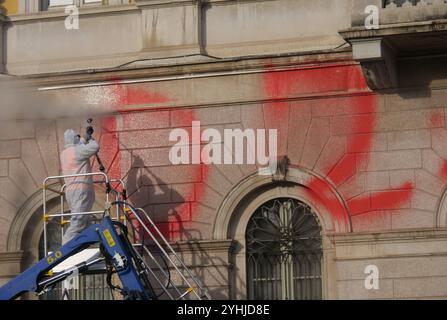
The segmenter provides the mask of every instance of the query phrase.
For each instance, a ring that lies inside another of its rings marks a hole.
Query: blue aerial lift
[[[142,262],[135,253],[135,251],[127,236],[127,228],[121,223],[112,221],[110,216],[106,215],[100,223],[92,225],[75,238],[63,246],[55,252],[53,252],[33,266],[2,287],[0,289],[0,300],[7,300],[14,299],[26,292],[40,293],[50,290],[55,284],[64,280],[76,271],[80,274],[88,270],[90,264],[82,263],[59,274],[54,274],[50,271],[56,266],[69,257],[92,245],[99,243],[101,252],[103,257],[89,263],[93,265],[105,259],[107,268],[118,274],[122,284],[122,288],[114,288],[119,290],[125,299],[148,300],[157,298],[149,279],[144,271],[144,267]]]
[[[189,294],[193,294],[195,299],[211,299],[208,294],[168,243],[156,226],[145,213],[143,209],[136,209],[124,201],[117,201],[110,204],[110,208],[105,210],[101,222],[90,226],[79,235],[54,252],[50,252],[47,256],[0,288],[0,300],[8,300],[15,299],[25,293],[30,292],[38,294],[42,294],[54,289],[55,285],[65,280],[74,274],[81,274],[88,273],[90,268],[101,263],[106,265],[104,270],[107,274],[107,283],[111,289],[119,292],[124,300],[154,300],[165,294],[166,298],[175,299],[185,299]],[[90,261],[80,263],[56,274],[51,270],[70,257],[93,245],[99,244],[100,257]],[[134,220],[132,227],[134,234],[130,237],[127,225],[121,222],[113,220],[109,212],[113,206],[119,206],[123,209],[126,221]],[[177,270],[182,282],[181,288],[172,282],[169,269]],[[112,276],[116,272],[121,282],[121,287],[112,284]],[[151,240],[135,241],[136,237],[142,237],[145,233],[150,235]],[[155,256],[160,253],[165,266],[160,265]],[[158,234],[158,239],[144,222],[143,218]],[[155,294],[154,283],[159,285],[157,289],[163,292],[160,294]],[[135,223],[143,223],[139,231],[135,227]],[[146,262],[149,257],[153,262],[151,266]],[[164,284],[161,276],[167,279]],[[153,247],[159,247],[156,252]],[[134,238],[132,242],[130,238]]]
[[[111,289],[120,293],[123,299],[132,300],[152,300],[161,298],[176,299],[185,299],[190,296],[194,299],[207,299],[211,298],[199,281],[185,265],[145,210],[133,207],[127,200],[126,191],[122,180],[109,180],[101,161],[97,155],[100,172],[83,174],[47,177],[43,183],[43,218],[44,228],[43,234],[45,254],[47,256],[0,288],[0,300],[8,300],[15,299],[25,293],[31,292],[40,295],[55,289],[57,284],[69,279],[74,276],[89,273],[93,270],[107,273],[106,281]],[[81,176],[99,176],[103,178],[93,182],[105,185],[105,193],[106,199],[104,211],[67,213],[64,209],[65,184],[59,191],[49,181],[54,180],[60,181],[65,178],[72,178]],[[51,219],[60,219],[61,228],[68,223],[65,217],[84,214],[95,215],[102,214],[100,221],[90,226],[76,237],[53,252],[48,252],[47,233],[47,225]],[[87,248],[99,245],[99,254],[93,260],[81,261],[65,269],[56,268],[69,258],[73,258]],[[47,195],[49,191],[58,194],[60,198],[60,212],[56,214],[47,214]],[[120,278],[121,286],[112,283],[112,277],[115,273]],[[91,137],[93,129],[89,118],[87,131],[87,135]],[[109,195],[115,195],[115,201],[109,202]],[[176,281],[171,276],[171,272],[177,272]],[[111,212],[115,207],[117,212]],[[116,188],[112,187],[115,182]]]

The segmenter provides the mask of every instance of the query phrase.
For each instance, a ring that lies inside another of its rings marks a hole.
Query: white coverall
[[[99,144],[92,139],[87,143],[83,142],[74,130],[68,128],[64,134],[65,147],[60,157],[61,160],[62,174],[65,175],[91,173],[90,157],[96,154],[99,150]],[[91,176],[82,177],[65,178],[66,190],[66,198],[69,207],[72,213],[85,212],[91,211],[95,200],[95,194],[93,186],[93,180]],[[63,236],[62,243],[63,245],[74,238],[90,225],[91,215],[76,215],[71,217],[69,226]]]

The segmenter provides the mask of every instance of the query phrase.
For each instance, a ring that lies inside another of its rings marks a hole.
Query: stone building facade
[[[190,0],[106,1],[79,5],[79,30],[65,29],[66,14],[62,6],[31,0],[21,0],[0,18],[2,83],[17,79],[35,87],[51,101],[52,112],[26,111],[0,125],[0,280],[2,284],[37,260],[42,230],[41,184],[45,177],[58,174],[63,132],[69,127],[83,128],[87,116],[94,115],[101,146],[100,153],[111,177],[123,178],[133,203],[148,210],[216,299],[277,298],[371,299],[447,298],[447,137],[446,116],[447,98],[446,37],[447,1],[299,0]],[[285,199],[313,213],[318,227],[318,270],[308,274],[315,278],[312,296],[298,294],[300,274],[271,269],[271,277],[254,277],[249,257],[254,215],[277,199],[284,210]],[[200,121],[201,129],[212,128],[223,134],[225,129],[278,129],[278,157],[289,161],[273,175],[260,175],[256,164],[208,164],[172,165],[168,155],[174,143],[168,138],[173,129],[183,128],[191,133],[193,121]],[[279,292],[261,291],[252,296],[255,281],[280,282]],[[367,267],[375,266],[379,273],[379,288],[366,288]],[[377,28],[365,28],[369,5],[376,6],[380,24]],[[50,210],[57,211],[57,198],[50,200]],[[14,109],[14,105],[1,104],[1,108]],[[57,110],[58,103],[71,111]],[[104,206],[99,195],[96,206]]]

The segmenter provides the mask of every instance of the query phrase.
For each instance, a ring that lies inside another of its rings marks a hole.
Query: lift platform
[[[84,174],[53,176],[45,179],[43,183],[43,236],[45,257],[37,263],[0,288],[0,300],[14,299],[29,291],[41,295],[55,289],[56,285],[82,274],[95,273],[103,273],[107,275],[107,283],[111,289],[119,293],[123,299],[138,300],[170,299],[174,300],[187,299],[212,299],[199,280],[186,265],[170,244],[146,211],[141,208],[135,208],[127,199],[126,191],[122,180],[110,180],[104,172]],[[105,194],[104,210],[87,212],[66,212],[65,207],[65,184],[59,189],[52,187],[54,181],[62,181],[66,178],[86,177],[87,176],[94,178],[93,183],[104,186]],[[72,240],[53,251],[48,250],[48,223],[55,218],[60,222],[63,237],[64,226],[68,224],[69,218],[76,215],[92,215],[97,221]],[[47,213],[47,192],[56,193],[60,198],[60,211],[52,214]],[[119,278],[120,285],[113,283],[112,277]]]

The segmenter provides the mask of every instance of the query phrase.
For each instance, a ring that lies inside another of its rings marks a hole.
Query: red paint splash
[[[432,126],[436,128],[441,127],[442,127],[445,125],[444,116],[443,114],[439,112],[434,112],[436,113],[433,113],[430,119]]]
[[[447,180],[447,161],[444,161],[443,165],[440,171],[441,176],[446,182]]]
[[[171,102],[169,98],[157,92],[151,92],[146,89],[142,87],[134,87],[126,86],[119,84],[115,84],[112,88],[113,93],[115,98],[113,103],[115,108],[118,110],[123,107],[138,105],[158,104]]]
[[[133,110],[132,106],[150,106],[156,104],[164,104],[172,102],[170,98],[158,92],[150,92],[142,87],[131,87],[122,85],[118,83],[119,79],[115,79],[115,83],[112,87],[113,98],[109,109],[116,111],[122,119],[122,126],[121,131],[132,126],[132,121],[136,118],[131,116],[129,112]],[[180,238],[187,230],[194,217],[191,207],[193,202],[199,202],[205,191],[199,186],[192,184],[192,188],[184,198],[189,200],[172,207],[168,212],[164,213],[166,218],[162,221],[158,222],[157,225],[161,231],[168,240],[172,240]],[[122,142],[119,140],[117,122],[115,115],[106,118],[102,121],[103,133],[101,137],[101,149],[100,154],[111,178],[119,178],[123,170],[122,165],[130,165],[122,163],[120,153]],[[191,140],[191,127],[192,121],[197,120],[193,110],[176,110],[168,107],[164,107],[155,109],[143,109],[139,107],[137,118],[139,122],[145,122],[156,123],[157,119],[161,119],[161,114],[168,112],[174,126],[183,127],[188,131]],[[206,181],[208,170],[206,166],[202,164],[195,172],[196,181]],[[150,110],[150,112],[141,112],[145,110]],[[124,171],[132,169],[131,166]],[[190,147],[192,142],[190,139]],[[157,170],[153,170],[155,174]]]
[[[407,182],[398,188],[391,190],[374,192],[352,199],[348,202],[348,206],[350,210],[351,215],[353,216],[357,215],[371,211],[388,210],[396,209],[400,208],[411,199],[414,187],[411,182]]]
[[[333,164],[327,167],[325,171],[326,180],[315,178],[307,183],[311,199],[322,202],[329,210],[335,221],[346,219],[346,209],[335,193],[335,188],[359,173],[359,167],[368,161],[372,147],[376,122],[377,99],[375,95],[370,94],[365,96],[356,96],[346,99],[350,112],[347,117],[352,134],[347,136],[347,147],[346,152],[341,159],[334,159]],[[281,123],[284,125],[277,125],[279,132],[286,130],[288,108],[279,100],[293,96],[298,96],[303,93],[322,92],[348,91],[353,89],[364,90],[368,88],[361,71],[357,66],[338,67],[314,69],[308,70],[276,72],[266,73],[264,77],[264,88],[267,95],[272,101],[264,108],[266,125]],[[411,198],[414,186],[408,182],[393,190],[365,194],[347,202],[348,211],[353,215],[375,210],[397,209]],[[432,121],[439,124],[439,118],[434,116]]]

